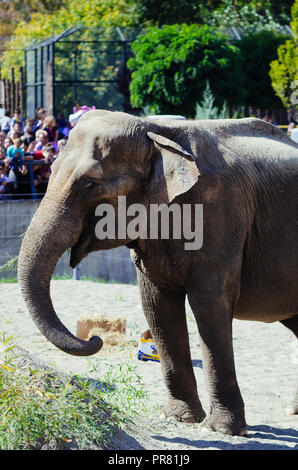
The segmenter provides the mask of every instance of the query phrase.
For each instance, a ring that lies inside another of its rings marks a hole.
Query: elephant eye
[[[90,180],[87,184],[86,183],[84,187],[85,189],[90,188],[96,185],[95,184],[95,183],[91,181]]]

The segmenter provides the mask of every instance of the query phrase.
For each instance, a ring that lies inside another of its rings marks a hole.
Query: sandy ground
[[[104,314],[113,317],[122,317],[127,319],[127,337],[132,344],[128,347],[112,349],[104,349],[91,359],[69,356],[52,346],[39,332],[28,314],[17,284],[0,284],[0,331],[8,335],[15,335],[17,345],[27,350],[32,355],[55,366],[59,370],[92,377],[100,380],[111,365],[132,362],[148,393],[148,412],[136,420],[136,426],[127,428],[122,436],[124,449],[188,450],[205,449],[231,449],[298,450],[298,416],[290,416],[286,414],[286,407],[294,396],[297,383],[298,355],[296,340],[289,330],[277,323],[267,324],[235,320],[233,324],[233,336],[237,377],[245,404],[248,427],[248,437],[228,436],[199,429],[199,425],[179,423],[166,420],[160,420],[159,415],[167,396],[159,363],[145,362],[137,360],[137,343],[141,334],[147,327],[140,301],[138,288],[132,285],[106,284],[72,280],[70,281],[53,281],[51,287],[53,303],[60,318],[71,331],[75,333],[77,319],[83,314]],[[208,397],[204,380],[202,359],[197,328],[188,304],[187,315],[193,364],[200,396],[204,409],[208,411]],[[90,359],[96,365],[97,373],[90,373]],[[116,445],[121,449],[121,440]]]

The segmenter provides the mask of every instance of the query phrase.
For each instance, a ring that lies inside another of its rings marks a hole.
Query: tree
[[[176,0],[172,2],[168,0],[136,0],[137,8],[140,22],[143,23],[149,22],[157,26],[158,26],[182,23],[202,23],[210,13],[210,11],[220,6],[221,0],[209,0],[205,1],[201,0]]]
[[[24,53],[20,50],[25,48],[35,40],[41,40],[53,35],[57,35],[61,33],[70,26],[82,25],[85,29],[85,38],[88,38],[88,30],[93,30],[97,28],[102,28],[97,33],[97,39],[99,34],[101,39],[109,39],[111,35],[111,28],[115,29],[116,26],[128,27],[137,25],[137,14],[133,0],[87,0],[83,1],[70,0],[66,3],[60,2],[60,8],[50,13],[41,9],[38,11],[31,11],[29,21],[19,19],[15,26],[14,33],[10,40],[2,45],[5,51],[2,55],[1,60],[1,70],[3,78],[9,78],[11,66],[17,69],[20,65],[24,65]],[[50,0],[44,0],[44,4],[50,4]],[[54,4],[58,3],[58,0],[54,0]]]
[[[190,25],[171,25],[160,28],[151,27],[147,32],[142,34],[133,42],[132,47],[135,57],[129,60],[128,66],[132,72],[132,79],[130,87],[132,106],[137,107],[149,107],[151,112],[158,113],[183,114],[189,117],[194,117],[196,103],[201,101],[208,80],[215,99],[215,105],[221,109],[225,100],[230,105],[239,105],[245,100],[245,91],[243,87],[244,78],[241,69],[242,60],[239,49],[235,46],[230,44],[227,37],[217,32],[215,28],[206,26]]]
[[[218,26],[223,18],[232,18],[239,23],[245,21],[245,17],[249,16],[248,21],[253,17],[255,22],[256,20],[266,27],[269,15],[275,23],[288,24],[290,20],[290,12],[293,0],[266,0],[262,1],[256,0],[177,0],[173,1],[165,0],[135,0],[139,17],[140,23],[150,23],[156,26],[185,23],[190,24],[197,23],[210,24],[214,15],[217,19]]]
[[[17,26],[20,21],[29,22],[33,14],[38,12],[41,13],[50,13],[59,9],[63,6],[64,0],[0,0],[0,36],[3,42],[9,39],[9,37],[13,35]]]
[[[208,81],[205,90],[203,91],[201,103],[196,105],[196,110],[195,119],[224,119],[228,117],[228,110],[225,102],[223,106],[221,111],[213,104],[215,100],[209,85]]]
[[[258,32],[266,30],[286,34],[287,32],[285,25],[289,24],[290,18],[285,14],[278,14],[273,12],[270,1],[260,2],[256,0],[252,1],[241,1],[222,0],[220,5],[210,16],[207,21],[210,25],[216,26],[222,30],[225,30],[232,27],[236,27],[240,35],[244,35]],[[285,2],[288,6],[289,1]]]
[[[245,87],[247,91],[246,106],[250,106],[262,109],[277,109],[282,107],[282,103],[273,90],[269,74],[270,66],[270,62],[277,58],[277,48],[286,40],[286,36],[278,34],[272,31],[263,31],[244,36],[241,40],[236,43],[240,50],[243,58],[243,64],[242,69],[245,76]]]
[[[298,67],[298,0],[295,0],[292,10],[292,16],[293,20],[291,26],[293,33],[293,39],[288,40],[278,48],[277,52],[278,56],[277,60],[272,61],[270,65],[270,76],[273,88],[285,107],[296,121],[298,121],[297,112]]]

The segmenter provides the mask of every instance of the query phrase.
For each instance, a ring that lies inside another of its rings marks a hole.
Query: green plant
[[[243,60],[242,70],[243,70],[245,86],[247,93],[246,100],[243,104],[261,109],[279,109],[283,106],[280,100],[275,94],[271,82],[269,74],[271,61],[277,58],[277,48],[287,40],[287,35],[278,34],[274,31],[262,30],[263,31],[247,34],[241,40],[237,42],[237,47],[240,49]]]
[[[281,100],[286,109],[292,112],[295,117],[297,110],[297,99],[292,99],[292,93],[296,91],[298,87],[298,10],[298,0],[295,0],[292,9],[292,21],[291,26],[294,36],[292,39],[287,41],[277,49],[278,56],[277,60],[272,61],[270,65],[270,77],[272,82],[272,86],[276,94]]]
[[[266,30],[269,31],[274,31],[277,33],[288,33],[283,23],[288,24],[289,17],[287,15],[290,3],[288,1],[287,9],[278,11],[273,9],[270,1],[264,2],[253,1],[247,2],[238,2],[238,4],[229,0],[223,0],[220,5],[211,15],[208,24],[219,27],[220,29],[225,30],[232,27],[236,27],[239,33],[244,35],[258,32]]]
[[[129,59],[128,65],[132,72],[132,80],[130,86],[132,106],[141,107],[149,106],[151,113],[164,114],[183,114],[189,117],[194,117],[196,102],[200,102],[208,79],[215,99],[215,105],[221,109],[225,100],[230,105],[240,105],[245,98],[245,90],[242,86],[243,80],[240,51],[235,45],[231,45],[227,37],[219,33],[216,28],[195,25],[178,24],[157,28],[150,27],[146,33],[140,34],[132,46],[135,57]],[[231,83],[237,83],[237,86],[231,86]]]
[[[130,363],[109,369],[104,378],[107,387],[94,387],[94,381],[74,375],[72,380],[63,381],[52,371],[45,371],[35,367],[25,366],[19,367],[15,358],[12,353],[14,348],[13,339],[4,337],[1,346],[3,351],[0,357],[0,446],[1,450],[10,449],[39,449],[46,443],[54,440],[59,449],[64,444],[76,441],[80,448],[87,448],[93,445],[100,447],[105,446],[118,428],[132,421],[134,416],[138,414],[146,397],[140,377],[135,375],[135,369]],[[95,363],[92,370],[98,372]]]
[[[196,112],[195,119],[223,119],[228,117],[228,110],[225,102],[221,110],[218,109],[214,104],[215,99],[209,85],[208,81],[206,87],[203,93],[201,104],[197,103],[196,108]]]
[[[6,271],[7,272],[14,272],[17,270],[17,266],[18,256],[12,258],[7,254],[8,255],[10,259],[4,265],[0,266],[0,272]]]

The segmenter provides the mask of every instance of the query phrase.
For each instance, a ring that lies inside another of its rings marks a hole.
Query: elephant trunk
[[[69,332],[59,319],[53,307],[50,295],[50,283],[51,277],[58,260],[63,253],[77,241],[81,228],[79,221],[76,230],[73,229],[73,222],[61,206],[51,207],[49,214],[49,206],[43,199],[25,235],[20,251],[18,265],[18,276],[22,293],[32,318],[39,329],[48,340],[61,350],[72,355],[85,356],[94,354],[100,350],[103,344],[102,340],[98,337],[93,337],[88,341],[80,340]]]

